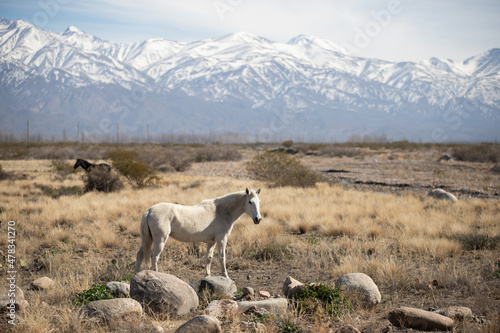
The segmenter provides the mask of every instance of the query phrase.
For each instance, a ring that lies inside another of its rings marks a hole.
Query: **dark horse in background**
[[[89,172],[95,169],[101,170],[105,170],[108,172],[112,171],[111,170],[111,166],[105,163],[98,164],[94,164],[82,159],[77,159],[77,160],[74,166],[75,169],[79,167],[79,166],[83,168],[86,172]]]

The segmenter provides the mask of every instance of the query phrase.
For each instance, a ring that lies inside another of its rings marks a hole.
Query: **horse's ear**
[[[246,189],[246,194],[249,195],[250,193],[249,189],[247,187]]]
[[[257,195],[259,195],[261,191],[260,187],[256,192]]]

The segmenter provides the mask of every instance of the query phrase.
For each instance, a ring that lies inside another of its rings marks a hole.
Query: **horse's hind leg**
[[[152,268],[154,271],[158,272],[158,262],[160,255],[163,250],[169,236],[165,236],[154,242],[153,250],[151,254],[151,262],[153,267]]]
[[[144,256],[144,252],[143,247],[142,245],[137,253],[135,268],[135,272],[139,272],[140,270],[141,264],[143,260]]]
[[[210,276],[211,274],[210,269],[211,271],[211,262],[213,257],[215,246],[215,242],[211,241],[212,242],[207,242],[206,264],[206,276]]]

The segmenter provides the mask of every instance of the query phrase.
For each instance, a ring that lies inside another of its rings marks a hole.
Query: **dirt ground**
[[[492,171],[493,163],[462,162],[451,159],[447,161],[438,161],[444,154],[439,151],[431,151],[401,152],[373,152],[354,157],[329,157],[309,155],[305,156],[298,156],[302,163],[310,167],[322,175],[323,180],[333,183],[341,184],[345,189],[354,189],[359,190],[425,196],[434,188],[442,188],[461,199],[471,198],[492,199],[500,199],[500,173]],[[252,155],[252,152],[246,152],[242,161],[196,163],[185,173],[192,175],[219,176],[228,176],[238,178],[248,178],[245,168],[245,164]]]

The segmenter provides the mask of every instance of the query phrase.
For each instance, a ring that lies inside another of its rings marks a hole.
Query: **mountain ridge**
[[[390,131],[394,137],[406,134],[411,139],[436,141],[435,129],[447,128],[446,140],[475,140],[494,139],[498,133],[492,123],[497,125],[500,118],[500,49],[491,49],[460,62],[433,58],[419,62],[394,62],[353,56],[331,41],[312,36],[299,35],[282,44],[244,32],[189,43],[158,39],[123,44],[105,41],[71,26],[61,33],[42,30],[26,22],[0,19],[0,107],[0,116],[11,121],[0,126],[0,130],[19,127],[19,123],[4,115],[2,110],[16,110],[25,117],[34,117],[40,131],[56,135],[79,120],[91,131],[109,134],[101,130],[102,118],[126,127],[139,136],[150,123],[151,130],[160,133],[165,126],[186,132],[197,131],[206,132],[214,130],[212,120],[200,125],[194,118],[204,118],[203,109],[232,108],[235,113],[225,115],[235,120],[227,126],[236,132],[267,133],[276,136],[289,136],[300,129],[305,137],[317,135],[342,140],[350,131],[371,132]],[[386,125],[393,120],[396,128],[408,122],[408,115],[419,118],[422,125],[410,122],[414,130],[392,129]],[[261,116],[244,122],[238,120],[245,112]],[[315,120],[324,123],[318,133],[313,114],[321,114],[322,119]],[[45,128],[55,114],[59,116],[56,127]],[[128,108],[127,115],[115,119],[120,109]],[[78,99],[89,93],[95,101]],[[272,126],[276,118],[287,126]],[[484,123],[486,130],[474,133]],[[100,113],[105,116],[88,117]],[[81,104],[72,106],[72,100]],[[358,114],[359,120],[351,115]]]

